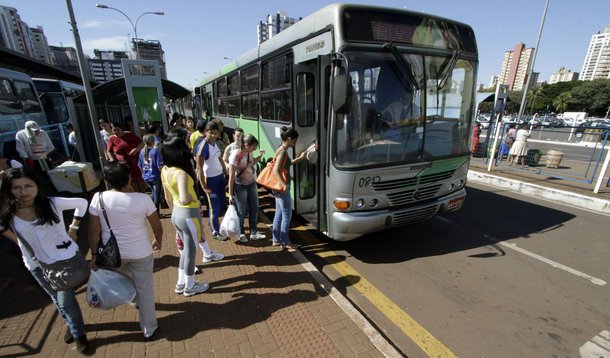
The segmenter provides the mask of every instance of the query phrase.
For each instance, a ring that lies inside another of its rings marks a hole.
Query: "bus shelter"
[[[127,117],[132,117],[134,134],[140,136],[145,133],[144,122],[160,122],[160,128],[167,129],[168,125],[164,103],[159,104],[155,97],[160,93],[163,102],[172,101],[178,101],[190,95],[190,91],[174,82],[160,78],[160,91],[154,91],[157,86],[151,86],[141,82],[130,83],[129,78],[123,77],[106,82],[97,86],[92,89],[93,98],[98,116],[112,122],[117,122],[128,125],[125,121]],[[83,139],[83,143],[96,143],[92,133],[99,133],[100,127],[92,128],[85,95],[83,94],[74,99],[76,114],[80,129],[79,133]],[[97,154],[95,150],[95,145],[87,145],[82,151],[87,161],[97,162]],[[152,102],[157,102],[156,106],[158,109],[155,114],[148,110]]]

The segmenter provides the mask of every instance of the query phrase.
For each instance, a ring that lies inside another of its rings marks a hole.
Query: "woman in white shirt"
[[[151,338],[158,328],[155,309],[153,273],[153,252],[160,252],[163,234],[163,230],[156,207],[149,196],[143,193],[132,192],[131,179],[128,165],[121,163],[110,163],[104,167],[105,179],[112,189],[94,195],[89,208],[90,217],[89,224],[89,244],[94,257],[101,239],[106,243],[110,237],[110,230],[101,211],[100,200],[101,194],[109,222],[118,244],[121,257],[121,266],[116,269],[132,278],[136,289],[140,323],[145,338]],[[148,237],[146,221],[150,223],[155,237],[151,243]],[[97,269],[94,259],[89,266],[93,269]]]
[[[528,151],[527,144],[527,140],[530,135],[527,122],[523,127],[516,132],[515,140],[512,146],[509,151],[508,161],[509,165],[513,165],[516,158],[518,163],[524,166],[524,161]]]
[[[247,242],[248,240],[245,234],[244,223],[244,219],[247,212],[249,217],[250,235],[250,240],[259,240],[267,238],[264,234],[258,232],[257,227],[259,205],[258,194],[258,189],[255,176],[253,170],[253,166],[259,162],[265,150],[259,150],[257,157],[252,154],[259,144],[257,139],[252,135],[249,134],[242,138],[236,138],[235,142],[238,149],[232,152],[229,159],[229,201],[231,205],[236,204],[240,222],[240,236],[239,241],[243,242]]]
[[[26,240],[38,261],[48,264],[72,258],[79,249],[76,242],[78,226],[82,217],[86,213],[87,200],[80,198],[47,197],[43,192],[37,175],[32,171],[26,168],[13,168],[5,171],[0,191],[2,199],[0,206],[0,227],[6,229],[2,234],[14,242],[20,247],[24,263],[39,284],[51,298],[68,327],[64,340],[67,344],[76,340],[77,351],[83,353],[88,349],[88,343],[83,318],[74,290],[55,291],[45,279],[39,266],[29,255],[29,249],[23,246],[21,240]],[[64,210],[75,210],[71,225],[66,233],[63,217]],[[17,239],[16,232],[22,239]]]

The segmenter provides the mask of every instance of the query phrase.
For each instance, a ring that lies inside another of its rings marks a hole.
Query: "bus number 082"
[[[379,176],[373,176],[369,177],[363,177],[359,179],[359,187],[367,187],[373,184],[377,183],[381,181],[381,177]]]

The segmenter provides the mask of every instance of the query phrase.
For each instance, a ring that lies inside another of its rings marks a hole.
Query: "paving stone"
[[[77,296],[96,357],[273,357],[325,357],[382,356],[368,339],[301,265],[292,254],[271,247],[271,240],[253,241],[246,244],[208,240],[212,250],[226,254],[224,260],[201,265],[201,252],[197,252],[197,266],[203,271],[195,276],[198,281],[208,281],[212,287],[205,293],[187,298],[173,292],[177,274],[178,253],[174,241],[175,234],[169,219],[165,217],[162,221],[165,234],[161,252],[155,254],[154,288],[157,313],[160,328],[156,341],[145,342],[140,331],[137,310],[126,305],[109,310],[93,309],[86,304],[84,287],[79,290]],[[0,258],[0,305],[3,309],[0,315],[0,356],[31,355],[62,358],[76,356],[74,344],[66,345],[62,342],[65,324],[50,301],[25,270],[17,270],[6,265],[18,265],[19,261]],[[262,223],[258,228],[270,236],[269,228]]]

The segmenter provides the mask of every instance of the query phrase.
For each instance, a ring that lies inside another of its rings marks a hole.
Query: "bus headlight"
[[[360,208],[364,207],[365,203],[364,199],[358,199],[355,205],[357,209],[362,209]]]
[[[369,206],[372,208],[376,207],[378,204],[378,199],[373,199],[369,202]]]
[[[342,199],[337,199],[335,200],[334,201],[334,205],[337,210],[341,210],[344,211],[349,209],[350,207],[350,202],[346,200]]]

